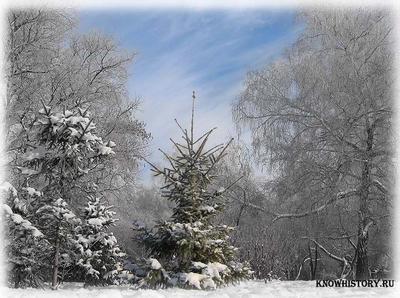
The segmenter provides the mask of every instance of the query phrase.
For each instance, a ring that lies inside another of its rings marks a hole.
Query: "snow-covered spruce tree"
[[[25,199],[21,199],[22,194],[18,194],[17,190],[9,183],[5,182],[0,187],[0,195],[4,200],[3,208],[5,215],[6,222],[5,233],[5,243],[4,247],[7,247],[7,258],[11,269],[9,272],[9,280],[13,282],[9,286],[20,287],[37,287],[42,285],[44,277],[41,273],[42,266],[45,262],[46,255],[42,253],[48,249],[48,243],[44,238],[42,233],[27,219],[28,215],[26,214],[27,208]],[[34,190],[29,188],[25,190],[31,194]],[[39,191],[32,194],[40,196]]]
[[[57,288],[60,266],[65,267],[73,264],[76,250],[76,228],[80,224],[80,220],[74,213],[70,206],[74,199],[71,191],[78,180],[92,169],[103,157],[113,153],[111,142],[104,144],[102,139],[94,134],[95,126],[90,117],[89,112],[78,107],[74,111],[65,110],[61,112],[54,112],[51,107],[43,105],[34,126],[28,146],[19,169],[27,187],[40,194],[40,196],[30,195],[25,199],[26,213],[33,225],[39,229],[48,243],[47,259],[49,263],[46,267],[51,267],[53,288]],[[33,184],[40,192],[33,189]]]
[[[101,197],[89,197],[88,203],[84,210],[84,216],[82,225],[78,228],[78,232],[76,242],[81,255],[77,264],[84,268],[85,282],[86,285],[104,285],[114,283],[115,279],[119,274],[123,256],[125,255],[118,246],[117,240],[113,234],[107,230],[117,221],[113,217],[115,212],[111,211],[112,206],[106,206],[101,203]]]
[[[224,157],[226,149],[232,140],[226,145],[220,145],[206,149],[208,139],[214,129],[207,132],[195,140],[193,129],[194,101],[195,97],[193,93],[193,102],[190,134],[177,123],[183,134],[184,143],[180,144],[171,139],[178,153],[175,157],[163,152],[170,164],[169,168],[160,169],[150,163],[156,176],[163,176],[165,184],[162,188],[164,197],[176,203],[171,220],[157,224],[152,231],[143,231],[143,240],[152,257],[149,261],[147,277],[143,280],[142,285],[150,287],[167,286],[177,286],[201,289],[212,288],[251,277],[251,272],[247,264],[241,264],[235,259],[236,248],[229,243],[229,235],[233,228],[226,225],[213,226],[212,218],[223,209],[223,195],[225,189],[212,190],[212,183],[215,177],[213,171],[217,163]]]
[[[31,187],[23,187],[19,192],[9,184],[10,193],[4,205],[7,222],[7,244],[6,244],[9,266],[9,270],[8,274],[10,285],[17,287],[24,287],[29,286],[34,287],[43,286],[43,282],[47,280],[47,274],[51,268],[50,259],[55,256],[56,247],[54,249],[55,234],[54,230],[56,226],[58,230],[57,238],[60,239],[69,235],[68,231],[72,230],[79,221],[68,207],[68,205],[60,198],[54,202],[49,202],[48,196],[44,196],[43,193]],[[61,255],[57,253],[57,263],[65,262],[65,255]],[[68,251],[65,247],[64,252]]]

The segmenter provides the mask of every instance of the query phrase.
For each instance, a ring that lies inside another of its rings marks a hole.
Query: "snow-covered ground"
[[[260,297],[296,297],[319,298],[338,297],[342,298],[349,297],[357,297],[361,298],[372,297],[400,297],[398,287],[392,288],[316,288],[315,282],[301,281],[292,282],[276,281],[265,283],[261,281],[248,281],[236,286],[231,286],[211,291],[177,289],[155,290],[132,290],[126,287],[91,288],[87,289],[83,288],[81,284],[64,284],[58,291],[31,289],[3,289],[1,297],[20,298],[32,298],[41,297],[52,298],[71,297],[120,298],[126,298],[130,297],[141,298],[168,298],[191,297],[216,297],[220,298],[231,297],[251,298]]]

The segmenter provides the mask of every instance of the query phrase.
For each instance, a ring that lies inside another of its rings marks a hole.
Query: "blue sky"
[[[232,136],[236,136],[231,114],[231,103],[239,95],[248,71],[261,68],[281,55],[286,47],[293,43],[303,27],[295,21],[295,11],[269,11],[261,10],[222,10],[218,11],[202,10],[141,10],[81,11],[79,15],[80,24],[79,31],[85,32],[94,30],[104,32],[114,37],[122,47],[137,54],[131,67],[128,85],[131,96],[138,97],[142,100],[141,110],[137,116],[146,122],[147,128],[153,136],[150,159],[157,162],[161,160],[161,155],[157,152],[157,148],[170,149],[169,138],[180,139],[179,132],[174,121],[174,117],[185,126],[189,124],[192,90],[196,91],[197,97],[196,124],[197,134],[217,125],[218,129],[211,140],[214,144],[226,141]],[[148,180],[149,173],[146,169],[143,173],[143,179]]]

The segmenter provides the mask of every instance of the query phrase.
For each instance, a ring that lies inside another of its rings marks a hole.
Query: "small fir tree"
[[[153,277],[158,276],[162,277],[164,286],[173,285],[185,286],[197,288],[211,288],[250,277],[251,272],[247,265],[238,263],[235,256],[237,249],[229,243],[229,235],[233,228],[226,225],[215,226],[212,221],[215,215],[223,209],[223,194],[227,189],[212,190],[212,183],[215,177],[213,170],[218,162],[224,157],[226,149],[232,140],[228,144],[215,146],[206,150],[207,141],[214,129],[207,132],[197,139],[194,138],[193,124],[194,112],[194,93],[190,133],[177,123],[183,135],[184,143],[178,143],[171,140],[178,153],[175,157],[163,152],[170,164],[168,168],[160,169],[150,163],[156,176],[163,176],[165,184],[162,188],[162,195],[176,204],[170,220],[157,224],[152,231],[144,231],[143,237],[144,243],[152,256],[160,261],[163,266],[150,266],[147,281],[147,286],[157,285],[161,282]],[[163,270],[169,274],[167,278]]]
[[[113,233],[108,231],[109,229],[117,220],[113,218],[115,212],[111,211],[112,206],[106,206],[102,204],[99,197],[90,197],[87,206],[84,210],[84,217],[82,226],[79,228],[76,242],[79,249],[81,257],[77,264],[84,268],[85,274],[85,283],[88,285],[104,285],[114,283],[115,279],[121,270],[122,257],[125,255],[118,246],[117,241]]]

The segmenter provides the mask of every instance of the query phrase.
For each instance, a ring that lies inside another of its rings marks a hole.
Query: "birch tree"
[[[268,210],[273,216],[275,221],[287,218],[303,218],[318,214],[337,205],[349,216],[347,224],[351,224],[351,217],[357,217],[356,232],[350,225],[345,228],[357,235],[353,259],[355,278],[366,279],[369,275],[368,249],[371,226],[387,225],[387,216],[390,203],[389,191],[391,184],[391,139],[392,99],[391,94],[392,44],[390,15],[383,11],[332,11],[307,11],[299,17],[306,25],[306,29],[294,45],[288,49],[284,57],[261,70],[249,73],[244,91],[234,107],[234,115],[238,126],[247,125],[251,128],[254,148],[259,158],[279,175],[275,183],[280,186],[275,199],[290,202],[290,210]]]

